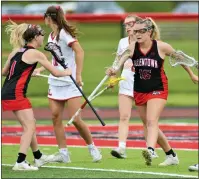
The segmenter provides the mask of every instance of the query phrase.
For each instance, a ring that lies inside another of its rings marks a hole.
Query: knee
[[[154,120],[147,120],[146,125],[148,127],[153,127],[158,126],[158,122]]]
[[[143,124],[143,126],[147,126],[146,117],[142,116],[140,116]]]
[[[62,124],[61,117],[58,113],[52,113],[52,117],[53,125],[58,125]]]
[[[34,133],[36,129],[36,123],[35,119],[28,121],[27,125],[24,125],[23,128],[25,132],[30,132]]]
[[[131,118],[130,114],[126,114],[128,113],[124,114],[121,114],[120,119],[120,121],[125,122],[129,122],[130,116]]]

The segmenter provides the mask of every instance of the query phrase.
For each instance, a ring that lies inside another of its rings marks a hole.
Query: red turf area
[[[169,143],[173,148],[192,149],[198,149],[198,125],[187,125],[189,126],[181,125],[160,125],[160,127],[166,135],[166,136],[170,138]],[[108,147],[115,147],[118,145],[117,138],[117,132],[118,126],[90,126],[91,131],[94,139],[94,141],[97,146]],[[135,124],[129,127],[129,139],[127,142],[127,147],[146,147],[146,143],[143,139],[143,126]],[[2,126],[2,143],[9,143],[18,144],[20,141],[20,135],[22,131],[22,128],[18,126],[14,127]],[[42,134],[44,135],[38,136],[38,140],[39,144],[56,145],[56,140],[53,134],[53,126],[37,126],[37,134]],[[67,137],[67,145],[85,145],[84,140],[79,137],[76,130],[73,126],[65,127],[66,133],[73,134]]]

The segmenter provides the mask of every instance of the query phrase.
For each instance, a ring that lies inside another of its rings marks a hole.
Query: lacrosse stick
[[[66,65],[64,60],[65,58],[62,53],[61,49],[57,44],[50,42],[45,45],[44,50],[51,52],[51,53],[57,62],[65,69],[67,68],[67,65]],[[75,85],[78,89],[91,108],[93,112],[94,112],[96,116],[99,120],[104,127],[105,125],[105,124],[97,113],[95,109],[94,109],[92,105],[85,95],[82,90],[78,85],[72,75],[70,75],[71,80],[73,81]]]
[[[89,101],[95,100],[94,99],[98,96],[102,94],[102,93],[110,88],[111,88],[117,84],[119,84],[117,83],[121,80],[123,80],[125,79],[121,77],[119,78],[111,79],[106,83],[107,85],[105,88],[96,94],[91,96],[91,94],[88,99],[89,99]],[[87,102],[86,100],[82,105],[76,112],[69,121],[68,120],[67,126],[70,126],[74,120],[84,108],[86,106]]]
[[[107,74],[101,81],[98,85],[90,95],[88,98],[89,102],[91,100],[93,96],[94,96],[104,83],[109,77]],[[81,111],[86,105],[88,103],[85,101],[82,106],[83,106],[83,108],[81,107],[80,107],[69,121],[68,124],[69,125],[72,123],[76,116],[78,116]],[[119,54],[117,53],[114,61],[112,65],[112,68],[117,69],[118,69],[119,63]]]
[[[60,81],[65,82],[69,83],[67,82],[70,82],[64,79],[59,78],[51,76],[45,75],[39,73],[37,74],[36,75],[36,76],[48,78],[54,79]]]
[[[179,51],[176,51],[169,56],[169,61],[171,65],[172,66],[174,67],[178,65],[183,65],[191,67],[194,67],[198,69],[198,63],[194,58],[189,56],[182,52],[183,51],[177,50]]]

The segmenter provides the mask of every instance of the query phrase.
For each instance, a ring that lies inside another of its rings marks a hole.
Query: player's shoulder
[[[60,36],[72,36],[68,33],[70,32],[68,32],[62,28],[60,31]]]
[[[44,54],[40,51],[37,49],[30,49],[28,50],[27,50],[26,54],[37,57],[38,56],[43,56]]]
[[[157,40],[157,44],[158,48],[163,50],[166,49],[171,48],[171,45],[163,41],[159,40]]]
[[[161,47],[165,47],[170,46],[169,44],[165,42],[160,40],[155,40],[157,41],[157,45]]]

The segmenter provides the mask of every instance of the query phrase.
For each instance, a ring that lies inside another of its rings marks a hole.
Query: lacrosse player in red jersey
[[[38,145],[35,131],[36,127],[36,123],[33,112],[31,104],[26,95],[27,90],[30,79],[33,72],[36,67],[38,62],[45,68],[53,74],[58,77],[70,75],[72,73],[70,69],[67,69],[63,71],[58,70],[54,67],[51,64],[47,59],[44,54],[37,50],[36,49],[42,46],[44,38],[44,32],[40,26],[23,23],[19,25],[12,21],[10,23],[6,28],[6,32],[10,33],[10,43],[13,47],[13,50],[8,57],[8,59],[2,71],[2,75],[6,76],[1,92],[2,104],[3,111],[13,111],[13,112],[22,126],[23,128],[23,133],[21,137],[20,147],[16,164],[14,165],[13,170],[38,170],[38,168],[44,164],[49,162],[55,157],[52,155],[46,155],[42,154],[38,148]],[[35,166],[30,165],[25,161],[29,146],[31,148],[34,156]]]
[[[133,104],[134,98],[134,74],[135,74],[133,66],[132,61],[131,59],[128,59],[124,64],[121,76],[125,78],[125,80],[121,81],[119,85],[119,105],[120,119],[118,131],[119,139],[118,147],[114,149],[111,151],[111,155],[117,158],[124,159],[122,158],[127,158],[126,151],[126,141],[128,136],[129,126],[129,120],[131,116],[132,102]],[[122,38],[119,43],[118,48],[117,54],[122,54],[128,47],[130,43],[136,41],[135,37],[133,33],[133,27],[137,20],[138,21],[143,19],[139,17],[134,15],[129,14],[125,19],[124,23],[126,30],[128,34],[128,37]],[[166,138],[162,131],[159,128],[158,133],[158,138],[157,142],[164,151],[167,152],[171,149],[171,147],[166,139]],[[140,115],[140,117],[143,123],[145,141],[147,137],[146,119],[146,116]],[[155,151],[152,158],[157,158],[158,156]],[[159,39],[158,34],[154,37],[157,41]]]
[[[45,24],[53,30],[49,35],[48,42],[52,42],[57,44],[61,49],[65,63],[68,67],[72,69],[72,75],[75,80],[79,86],[82,86],[82,74],[83,66],[84,52],[76,37],[77,35],[77,29],[73,26],[69,25],[65,18],[64,12],[60,6],[49,6],[44,14]],[[65,134],[65,130],[62,121],[62,116],[66,102],[68,110],[69,116],[70,119],[81,106],[81,100],[82,96],[78,89],[69,77],[64,77],[63,79],[69,82],[65,82],[49,78],[48,80],[49,86],[49,90],[48,95],[50,108],[52,113],[52,117],[55,134],[59,149],[59,153],[56,154],[55,161],[58,162],[62,162],[66,163],[71,162],[68,150],[66,144]],[[79,132],[81,136],[85,141],[87,145],[94,162],[100,161],[102,157],[101,153],[94,144],[90,131],[86,123],[82,120],[80,115],[78,115],[73,122],[74,125]],[[63,69],[63,67],[59,64],[52,58],[52,64],[58,69]],[[34,74],[40,73],[45,69],[39,68],[35,70]],[[53,77],[53,74],[49,75]]]
[[[141,117],[146,119],[147,136],[146,140],[147,144],[147,149],[142,152],[144,158],[147,165],[151,165],[152,161],[154,157],[154,151],[158,138],[158,129],[159,131],[158,122],[159,118],[162,111],[166,103],[168,95],[168,83],[166,75],[164,71],[163,65],[165,56],[176,56],[176,60],[178,58],[178,54],[176,54],[174,49],[168,44],[164,42],[153,39],[158,39],[159,31],[157,26],[151,18],[146,19],[142,20],[135,23],[133,31],[136,38],[136,42],[131,43],[126,51],[122,53],[120,60],[118,69],[109,68],[106,73],[109,75],[115,75],[127,59],[131,58],[135,69],[134,82],[134,97],[137,108]],[[175,165],[179,163],[178,157],[174,151],[171,149],[166,152],[166,160],[159,165],[162,166]],[[187,66],[183,65],[183,68],[187,71],[191,78],[194,83],[198,83],[198,76],[194,75],[191,69]]]

